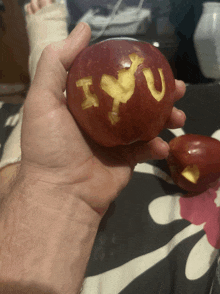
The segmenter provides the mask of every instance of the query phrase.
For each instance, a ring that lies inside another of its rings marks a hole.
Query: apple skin
[[[213,185],[220,177],[220,142],[216,139],[206,136],[194,134],[187,134],[175,138],[169,142],[170,150],[169,155],[167,159],[168,166],[170,170],[173,181],[181,188],[189,192],[196,193],[200,193],[205,191]],[[187,178],[182,175],[182,172],[189,167],[196,167],[197,171],[199,171],[199,176],[196,182],[189,181]]]
[[[156,137],[162,130],[171,113],[174,102],[175,84],[175,80],[172,71],[168,62],[159,50],[149,43],[123,39],[116,39],[114,40],[107,40],[93,45],[84,49],[75,59],[69,71],[67,81],[67,105],[69,110],[83,131],[98,144],[109,147],[121,145],[127,145],[139,141],[149,141]],[[117,84],[120,80],[119,76],[123,71],[128,73],[128,83],[133,90],[132,95],[124,102],[120,102],[128,96],[126,92],[128,85],[125,86],[125,92],[121,96],[118,111],[113,110],[113,104],[117,101],[109,92],[105,91],[101,85],[103,75],[112,76],[108,85],[111,91],[113,88],[113,80]],[[86,93],[91,98],[95,93],[99,106],[90,106],[85,109],[82,108],[82,103],[87,102]],[[144,69],[150,69],[153,76],[150,90],[148,86],[147,80],[143,72]],[[152,96],[157,92],[163,94],[161,101],[157,100]],[[142,59],[141,63],[137,65],[136,61],[132,61],[130,56],[134,56]],[[119,120],[113,124],[109,118],[109,112]],[[88,77],[87,85],[84,89],[80,82],[81,80],[85,81]],[[162,78],[158,69],[161,69],[164,79],[164,84],[162,84]]]

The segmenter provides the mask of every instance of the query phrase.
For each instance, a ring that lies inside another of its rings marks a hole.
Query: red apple
[[[67,86],[67,104],[70,111],[83,130],[95,141],[101,145],[109,147],[130,144],[139,140],[150,141],[160,133],[171,113],[174,101],[175,81],[172,71],[168,62],[159,50],[149,43],[123,39],[115,39],[101,42],[86,48],[77,56],[72,65],[68,75]]]
[[[177,137],[170,141],[170,153],[168,157],[167,161],[171,174],[172,179],[178,186],[187,191],[192,192],[202,192],[206,190],[214,183],[220,178],[220,142],[216,139],[206,136],[194,134],[188,134],[178,137]]]

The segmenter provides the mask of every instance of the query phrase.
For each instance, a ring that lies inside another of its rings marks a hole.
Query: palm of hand
[[[30,107],[28,96],[24,108],[24,113],[21,144],[22,148],[22,167],[26,177],[35,178],[39,181],[46,182],[50,184],[69,189],[73,191],[79,190],[85,201],[95,209],[101,213],[106,210],[111,201],[116,197],[119,192],[128,182],[132,173],[132,168],[127,158],[123,158],[120,149],[115,148],[106,152],[106,148],[99,147],[93,142],[88,142],[89,139],[84,137],[66,106],[64,95],[61,99],[55,96],[51,101],[55,101],[55,105],[48,105],[46,100],[40,112],[36,105],[33,109],[33,95]],[[37,117],[35,113],[41,113]],[[51,96],[50,92],[47,97]]]

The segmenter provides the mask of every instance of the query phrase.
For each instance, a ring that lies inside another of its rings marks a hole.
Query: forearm
[[[0,257],[1,268],[0,275],[0,280],[9,286],[16,282],[21,286],[35,284],[42,288],[42,294],[44,288],[50,289],[51,293],[58,293],[67,294],[79,293],[98,227],[100,220],[100,216],[95,212],[84,202],[68,192],[56,187],[48,189],[47,186],[41,183],[41,188],[34,191],[35,184],[31,185],[22,182],[15,186],[12,193],[3,201],[1,209],[0,224],[0,242],[1,246]]]

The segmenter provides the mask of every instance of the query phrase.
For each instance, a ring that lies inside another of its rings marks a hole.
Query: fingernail
[[[159,141],[161,145],[163,145],[164,148],[168,148],[169,150],[169,144],[160,137],[158,137],[157,141],[158,139],[158,143]]]
[[[185,115],[185,113],[181,110],[177,110],[176,114],[180,117],[186,116]]]
[[[169,150],[170,148],[169,144],[167,142],[163,141],[162,144],[165,149]]]
[[[84,29],[86,24],[84,22],[80,22],[74,29],[74,31],[73,29],[74,34],[78,34],[82,32]]]
[[[68,37],[68,38],[72,44],[73,43],[76,44],[78,39],[79,42],[84,35],[83,32],[85,28],[86,24],[82,22],[80,22],[71,32]]]
[[[176,80],[176,85],[179,86],[185,85],[184,81],[180,80]]]

